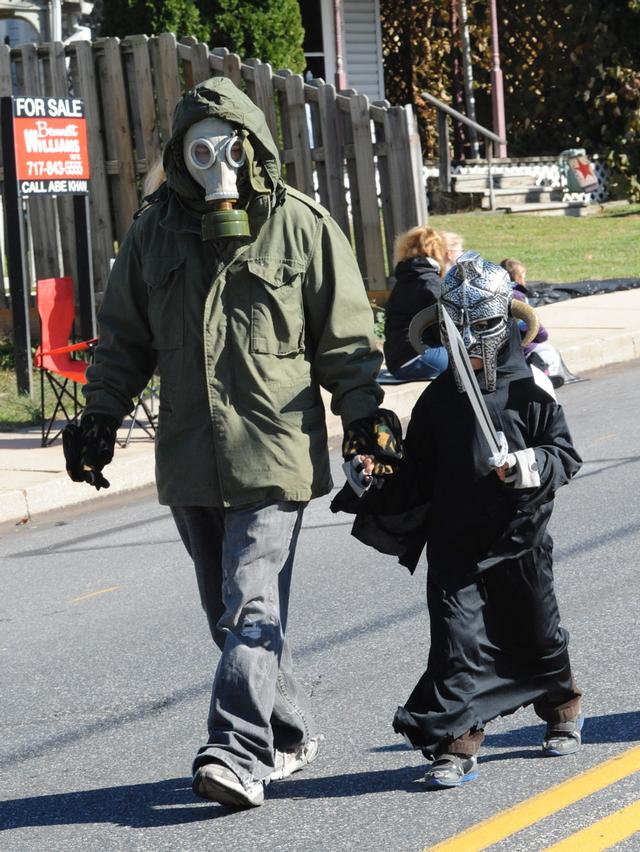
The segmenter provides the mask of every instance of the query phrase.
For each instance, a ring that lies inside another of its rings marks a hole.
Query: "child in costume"
[[[412,323],[411,335],[417,346],[427,328],[439,321],[441,341],[449,351],[449,368],[426,388],[414,408],[408,428],[401,461],[360,453],[344,464],[349,484],[334,501],[333,510],[357,511],[353,535],[380,551],[395,554],[412,572],[426,542],[428,566],[427,591],[431,638],[427,669],[392,722],[395,730],[433,761],[424,779],[432,787],[454,787],[477,776],[477,756],[486,722],[530,704],[547,724],[542,746],[544,755],[557,756],[576,752],[581,740],[580,690],[575,685],[569,660],[567,631],[562,627],[553,586],[552,539],[546,530],[556,491],[576,474],[582,462],[572,443],[565,419],[548,379],[525,363],[521,347],[537,333],[534,310],[514,300],[507,271],[468,251],[446,275],[438,304],[419,313]],[[505,461],[492,456],[451,356],[451,343],[442,319],[445,310],[459,330],[494,427],[505,435],[509,451]],[[527,319],[528,335],[521,341],[517,318]]]

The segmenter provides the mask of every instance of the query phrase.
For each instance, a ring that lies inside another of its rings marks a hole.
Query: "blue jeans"
[[[407,380],[434,379],[448,367],[448,355],[445,346],[429,347],[420,355],[410,362],[392,373],[395,378]]]
[[[233,769],[244,783],[267,777],[274,768],[274,749],[290,752],[316,734],[306,694],[293,675],[291,654],[285,636],[293,561],[305,503],[267,501],[235,509],[221,509],[210,507],[172,507],[172,513],[182,539],[194,562],[201,601],[207,616],[212,637],[222,652],[214,677],[208,723],[208,742],[200,748],[194,761],[193,770],[212,760],[223,763]]]

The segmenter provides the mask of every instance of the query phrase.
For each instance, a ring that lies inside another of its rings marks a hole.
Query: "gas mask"
[[[501,267],[484,259],[476,252],[466,252],[458,258],[455,266],[447,273],[442,288],[440,300],[440,330],[441,340],[450,353],[450,347],[442,313],[445,309],[458,328],[470,358],[476,357],[482,361],[487,391],[494,391],[496,386],[497,362],[499,351],[510,336],[509,318],[512,290],[508,273]],[[465,390],[454,367],[454,376],[459,391]]]
[[[183,145],[184,162],[191,177],[204,189],[205,199],[214,209],[203,218],[203,237],[215,239],[227,237],[250,236],[247,211],[234,209],[239,197],[237,186],[238,170],[246,164],[246,154],[241,140],[230,123],[214,118],[208,118],[191,125],[185,134]]]

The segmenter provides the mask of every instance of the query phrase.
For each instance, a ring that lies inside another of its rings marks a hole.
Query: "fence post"
[[[318,87],[318,106],[324,156],[324,166],[327,189],[327,206],[333,217],[347,237],[350,238],[350,232],[345,187],[345,166],[343,146],[339,137],[338,119],[336,101],[336,91],[333,85],[325,84]]]
[[[364,273],[365,283],[368,290],[381,290],[386,286],[386,276],[382,244],[382,224],[377,192],[368,98],[364,95],[355,95],[350,98],[350,109],[351,129],[355,160],[355,175],[357,183],[360,206],[359,214],[361,222],[364,257]]]
[[[12,90],[10,51],[9,46],[2,44],[0,47],[0,97],[11,96]],[[3,260],[6,254],[4,227],[4,211],[0,204],[0,264],[2,264],[0,271],[0,307],[6,306],[7,294],[5,288]],[[3,167],[1,145],[0,147],[0,167]]]
[[[136,174],[148,174],[151,165],[157,157],[157,153],[160,147],[156,116],[151,65],[147,36],[139,35],[126,38],[121,44],[126,73],[133,128],[136,160],[135,167]]]
[[[250,64],[252,65],[254,78],[252,98],[256,104],[264,113],[268,127],[276,144],[278,143],[278,129],[274,99],[273,76],[270,63],[263,63],[258,60],[251,60]]]
[[[75,93],[83,99],[88,130],[87,140],[91,173],[90,184],[90,203],[93,267],[96,296],[104,291],[110,268],[110,260],[114,253],[114,241],[104,148],[103,143],[102,118],[100,112],[93,50],[89,42],[78,41],[70,44],[71,68]]]
[[[414,217],[417,225],[427,223],[428,215],[426,188],[426,182],[424,174],[422,150],[414,113],[410,104],[403,107],[411,157],[411,165],[412,191],[409,196],[413,200],[415,207]]]
[[[242,88],[241,59],[237,54],[232,53],[228,53],[224,56],[223,63],[223,70],[224,76],[230,79],[238,88]]]
[[[58,221],[57,210],[50,198],[31,197],[27,201],[28,218],[31,226],[32,247],[36,278],[55,277],[61,275],[60,260],[57,241]],[[25,96],[41,97],[45,94],[42,87],[36,44],[24,44],[19,49],[22,61],[24,82],[24,92]]]
[[[99,79],[104,121],[103,126],[106,146],[107,172],[111,177],[117,240],[121,240],[128,229],[138,205],[131,130],[129,121],[122,59],[120,49],[120,40],[116,38],[106,38],[95,41],[97,71]]]
[[[79,304],[79,282],[75,244],[74,201],[69,195],[61,195],[56,198],[60,228],[60,238],[62,254],[62,263],[64,271],[72,277],[74,281],[76,300],[76,305]],[[43,54],[43,67],[46,93],[58,97],[69,98],[64,46],[60,42],[44,44],[40,48]]]
[[[286,78],[285,83],[286,106],[288,117],[289,137],[287,147],[289,156],[293,155],[293,168],[290,182],[298,189],[315,199],[308,125],[304,94],[304,83],[301,75],[292,74]]]
[[[394,208],[394,196],[392,189],[395,178],[390,167],[390,148],[388,140],[390,135],[390,128],[388,120],[389,103],[385,101],[377,103],[372,107],[373,121],[376,143],[377,168],[380,186],[380,198],[388,271],[392,273],[392,263],[394,239],[399,232],[397,225],[398,215]]]
[[[156,94],[158,122],[162,144],[166,144],[171,135],[173,112],[181,94],[181,85],[179,75],[177,46],[174,34],[170,33],[163,33],[151,39],[149,44]]]
[[[190,89],[212,76],[209,61],[209,51],[207,45],[199,42],[194,38],[189,36],[181,40],[181,46],[186,49],[182,51],[179,50],[179,56],[181,52],[186,60],[184,71],[187,88]]]
[[[451,165],[449,145],[449,139],[448,116],[442,110],[437,110],[438,141],[439,155],[439,184],[442,191],[447,192],[451,192]]]

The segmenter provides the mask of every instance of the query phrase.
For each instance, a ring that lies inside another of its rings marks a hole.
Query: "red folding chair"
[[[85,405],[78,398],[78,387],[86,382],[87,361],[73,356],[81,352],[90,352],[97,342],[97,338],[70,344],[75,316],[73,281],[71,277],[39,279],[36,286],[36,302],[41,324],[41,342],[34,355],[34,366],[40,371],[41,391],[42,446],[49,446],[62,432],[62,427],[50,438],[50,434],[58,417],[63,414],[66,422],[76,422]],[[50,419],[45,419],[45,377],[54,394],[56,402]]]

